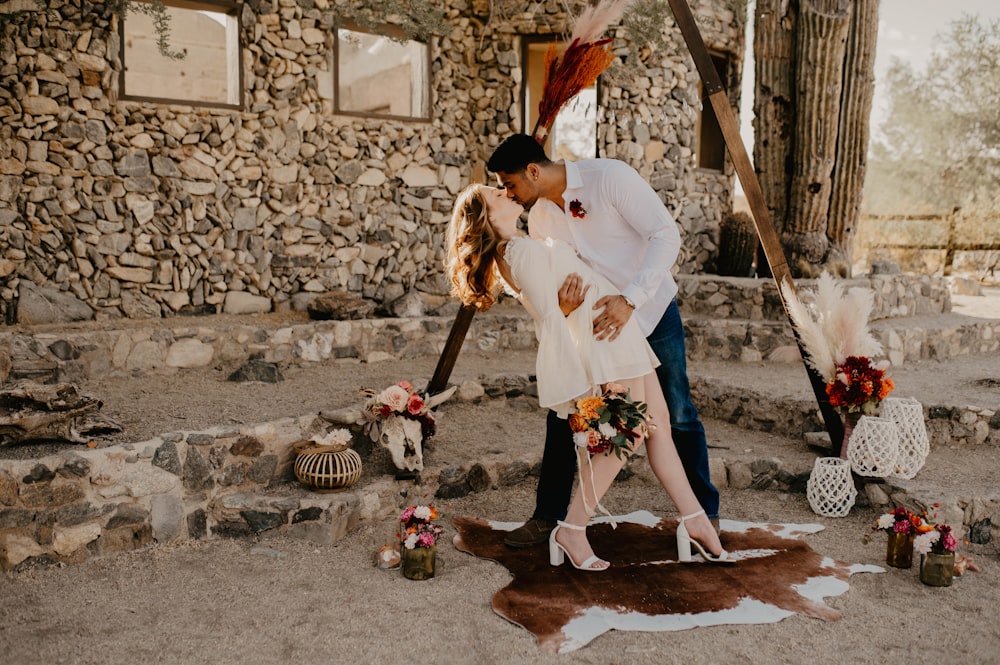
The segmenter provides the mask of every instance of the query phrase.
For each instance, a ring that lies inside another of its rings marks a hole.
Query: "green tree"
[[[897,59],[893,61],[885,81],[889,106],[888,115],[874,138],[865,189],[865,211],[871,213],[947,213],[958,207],[966,213],[1000,212],[1000,67],[1000,20],[984,22],[976,17],[967,15],[952,23],[948,31],[936,37],[937,46],[924,71],[915,70],[910,64]]]

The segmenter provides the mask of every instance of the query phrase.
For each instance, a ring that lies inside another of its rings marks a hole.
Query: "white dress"
[[[653,371],[659,362],[634,319],[630,318],[614,341],[597,340],[593,333],[594,304],[603,296],[620,294],[615,287],[581,260],[571,246],[562,241],[550,239],[540,240],[524,237],[515,237],[506,244],[505,257],[510,267],[512,277],[520,289],[518,297],[535,322],[538,345],[536,368],[540,406],[552,409],[564,418],[573,411],[572,401],[583,396],[593,394],[596,387],[608,382],[641,377]],[[581,305],[566,318],[559,309],[558,290],[568,275],[575,272],[581,276],[585,284],[590,286]]]

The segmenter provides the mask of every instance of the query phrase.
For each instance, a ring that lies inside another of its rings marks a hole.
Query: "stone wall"
[[[398,511],[399,491],[392,479],[368,479],[363,493],[329,494],[305,492],[295,480],[291,468],[295,458],[291,445],[329,427],[310,416],[237,429],[219,428],[207,431],[167,433],[153,440],[98,449],[75,449],[32,460],[4,460],[0,466],[0,569],[8,570],[27,559],[76,562],[92,556],[136,549],[149,544],[192,539],[248,536],[276,528],[291,536],[329,545],[352,530],[362,521],[384,518]]]
[[[189,312],[264,311],[286,304],[294,294],[346,290],[387,304],[415,289],[442,294],[443,232],[453,198],[503,137],[521,129],[521,35],[561,34],[567,26],[564,3],[538,3],[504,23],[489,19],[489,2],[450,0],[440,35],[431,40],[433,117],[430,123],[380,120],[333,115],[330,47],[334,14],[294,0],[264,0],[241,4],[244,99],[242,110],[132,102],[119,99],[120,43],[117,20],[98,3],[50,0],[47,11],[25,13],[6,26],[0,44],[0,270],[0,317],[8,324],[18,321],[18,299],[44,300],[69,319],[149,318]],[[732,166],[720,173],[693,168],[699,98],[697,73],[673,21],[665,25],[670,50],[645,56],[641,76],[627,83],[602,83],[598,154],[627,161],[645,175],[677,218],[686,239],[679,270],[695,274],[713,259],[719,219],[731,206]],[[743,48],[742,22],[722,0],[693,2],[707,44],[730,53],[737,81]],[[628,54],[620,32],[615,47]],[[737,85],[731,98],[738,107]]]
[[[130,325],[131,321],[82,323],[65,326],[21,326],[0,330],[0,352],[10,355],[10,379],[77,382],[109,376],[167,374],[193,368],[218,367],[232,371],[253,357],[282,366],[320,362],[333,358],[352,358],[367,362],[441,354],[458,310],[455,301],[447,301],[418,316],[335,321],[308,321],[303,314],[235,317],[177,317],[146,325]],[[791,327],[783,315],[773,280],[683,275],[677,277],[680,305],[686,328],[688,358],[697,359],[757,361],[779,348],[795,345]],[[854,280],[850,284],[872,289],[878,318],[871,327],[893,365],[926,358],[943,358],[1000,351],[1000,320],[984,320],[973,326],[962,323],[915,319],[903,327],[892,319],[950,312],[949,292],[943,279],[897,275]],[[486,351],[519,350],[535,348],[534,324],[525,310],[507,298],[491,310],[474,316],[465,344]],[[803,292],[813,288],[807,279],[797,282]]]

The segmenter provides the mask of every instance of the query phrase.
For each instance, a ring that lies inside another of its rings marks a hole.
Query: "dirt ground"
[[[610,632],[573,654],[558,656],[540,653],[531,634],[492,613],[489,598],[510,580],[501,566],[463,554],[451,547],[449,516],[464,514],[505,521],[523,520],[533,508],[534,478],[516,487],[484,492],[438,505],[445,509],[446,539],[439,551],[437,577],[417,583],[371,565],[378,546],[392,540],[394,521],[365,526],[330,548],[278,536],[165,545],[62,567],[34,567],[0,576],[0,662],[22,665],[68,663],[131,665],[135,663],[294,664],[427,662],[492,664],[549,663],[686,663],[698,665],[721,663],[996,663],[1000,647],[996,607],[1000,606],[1000,558],[996,544],[962,546],[983,569],[957,579],[951,588],[931,588],[920,583],[916,568],[853,576],[848,592],[827,601],[845,616],[835,623],[795,615],[776,624],[701,628],[673,633]],[[158,378],[109,379],[84,386],[106,402],[103,411],[126,424],[120,441],[142,441],[163,432],[254,423],[356,404],[360,387],[380,388],[404,377],[417,383],[432,375],[437,358],[367,364],[342,361],[287,370],[280,384],[228,383],[219,369]],[[540,445],[544,418],[530,397],[474,403],[449,402],[439,408],[439,430],[428,452],[428,465],[475,460],[497,449],[525,450]],[[885,541],[860,542],[877,514],[857,506],[846,519],[820,518],[811,511],[804,495],[752,490],[723,491],[722,517],[746,521],[822,524],[826,529],[805,539],[816,550],[842,561],[882,564]],[[802,442],[734,428],[720,421],[705,421],[713,456],[738,448],[758,456],[811,457]],[[676,514],[664,492],[641,475],[613,486],[605,503],[614,513],[645,509],[664,516]],[[531,370],[532,354],[521,353],[487,356],[466,350],[451,375],[454,382]],[[912,371],[910,380],[896,383],[917,390],[950,390],[941,373]],[[402,483],[403,503],[427,502],[418,486]],[[48,451],[44,446],[3,451],[3,455],[35,455]],[[980,371],[973,358],[961,372]],[[728,371],[753,373],[755,368],[733,366]],[[806,381],[791,371],[785,381]],[[949,363],[952,374],[963,361]]]
[[[532,635],[491,612],[490,597],[511,579],[500,565],[463,554],[447,543],[439,548],[437,577],[420,583],[372,566],[372,553],[392,536],[392,523],[361,529],[331,548],[277,537],[251,541],[216,541],[157,547],[62,568],[36,569],[5,575],[0,582],[0,649],[5,663],[133,665],[137,663],[213,663],[217,665],[432,662],[476,665],[570,663],[608,664],[836,663],[993,664],[1000,649],[1000,628],[994,611],[1000,601],[997,551],[976,556],[983,571],[959,577],[951,588],[935,588],[920,584],[916,568],[852,576],[848,592],[827,601],[844,615],[837,623],[796,615],[775,624],[707,627],[672,633],[608,632],[577,652],[556,656],[539,652]],[[880,564],[885,556],[882,540],[864,546],[859,540],[875,513],[857,510],[844,519],[817,519],[801,496],[748,490],[722,493],[725,515],[741,520],[824,524],[826,530],[805,539],[814,549],[839,560]],[[466,514],[513,521],[527,515],[534,497],[527,485],[475,495],[445,504],[447,515]],[[614,512],[643,508],[666,516],[674,513],[662,490],[630,481],[614,486],[606,502]],[[455,532],[448,525],[445,541]]]

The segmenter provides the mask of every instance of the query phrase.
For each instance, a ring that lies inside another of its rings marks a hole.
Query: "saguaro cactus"
[[[745,277],[752,276],[753,262],[757,245],[757,236],[752,218],[748,214],[741,212],[734,212],[724,217],[720,224],[719,253],[717,261],[717,273],[722,276],[730,276]]]

